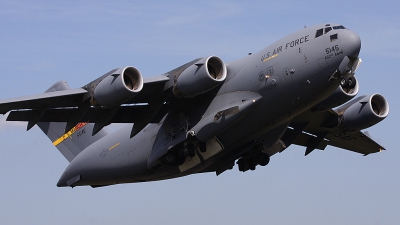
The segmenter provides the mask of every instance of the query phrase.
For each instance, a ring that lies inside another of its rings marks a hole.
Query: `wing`
[[[56,107],[69,107],[78,105],[82,101],[83,95],[87,93],[87,91],[81,88],[77,88],[79,89],[66,90],[51,92],[22,97],[13,98],[0,101],[0,114],[4,114],[11,110],[24,109],[39,109],[45,107],[55,108]]]
[[[111,123],[134,123],[131,133],[131,137],[141,131],[148,123],[160,121],[169,110],[172,102],[185,96],[190,97],[201,96],[224,82],[227,72],[226,67],[222,60],[215,56],[210,56],[193,60],[163,75],[147,78],[143,78],[140,72],[135,67],[127,67],[114,69],[81,88],[71,90],[65,82],[58,82],[48,89],[46,93],[0,101],[0,113],[4,114],[11,110],[7,120],[12,121],[28,121],[28,130],[39,122],[66,122],[65,133],[81,122],[94,124],[92,135],[96,134],[105,126]],[[219,73],[212,76],[207,68],[212,66]]]
[[[143,88],[137,95],[124,102],[124,104],[109,108],[96,108],[91,106],[90,101],[90,92],[89,87],[91,83],[81,88],[73,89],[69,89],[68,85],[64,82],[59,82],[55,84],[44,93],[30,96],[7,99],[0,102],[0,113],[4,114],[11,111],[7,119],[9,121],[28,121],[28,129],[40,122],[67,122],[66,132],[80,122],[87,122],[96,124],[92,134],[96,133],[103,127],[111,123],[132,123],[139,124],[143,127],[150,122],[158,122],[165,113],[168,108],[164,103],[168,96],[164,91],[165,83],[170,80],[168,77],[161,75],[143,79]]]
[[[351,132],[338,125],[339,114],[335,110],[321,111],[315,111],[309,110],[294,118],[290,124],[290,128],[286,132],[284,136],[289,137],[297,137],[293,143],[294,144],[304,146],[306,147],[306,155],[316,149],[324,150],[327,145],[329,145],[366,155],[384,150],[386,149],[372,139],[367,132],[364,133],[360,131]]]

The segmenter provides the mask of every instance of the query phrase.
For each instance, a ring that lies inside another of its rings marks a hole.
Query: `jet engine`
[[[355,97],[358,93],[359,89],[358,81],[354,75],[352,78],[353,85],[349,86],[348,85],[344,87],[343,85],[340,85],[331,95],[321,102],[313,108],[322,111],[331,109],[341,105],[349,101]]]
[[[342,126],[351,131],[358,131],[372,126],[386,118],[389,112],[389,105],[386,99],[382,95],[378,94],[372,94],[374,95],[362,96],[335,110],[341,115],[340,119],[341,125]]]
[[[201,59],[186,69],[175,79],[175,83],[172,91],[176,97],[193,97],[209,91],[211,90],[220,84],[225,80],[227,73],[226,65],[224,63],[219,57],[214,56],[210,56]]]
[[[93,95],[91,101],[92,105],[99,107],[110,108],[114,106],[119,105],[123,103],[136,95],[140,92],[143,87],[143,79],[141,74],[136,68],[132,67],[125,67],[117,70],[113,73],[105,78],[95,87]]]

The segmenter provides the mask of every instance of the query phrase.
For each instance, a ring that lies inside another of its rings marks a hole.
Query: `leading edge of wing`
[[[160,76],[144,77],[143,79],[145,84],[154,83],[162,82],[163,83],[169,81],[169,78],[163,75],[158,75]]]
[[[165,92],[164,94],[165,89],[165,85],[170,79],[170,78],[164,75],[157,75],[159,76],[146,77],[142,78],[144,83],[143,88],[139,93],[139,94],[135,96],[131,99],[124,103],[125,104],[146,103],[155,99],[165,99],[166,97]]]
[[[83,101],[82,100],[83,95],[87,93],[86,89],[81,88],[66,90],[50,92],[20,97],[13,98],[2,100],[0,100],[0,114],[4,114],[11,110],[22,109],[36,109],[46,107],[56,108],[57,107],[67,107],[76,106]]]

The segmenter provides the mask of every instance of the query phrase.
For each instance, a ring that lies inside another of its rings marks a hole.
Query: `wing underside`
[[[150,123],[158,123],[162,118],[168,111],[169,107],[168,105],[164,105],[159,111],[155,111],[147,104],[141,104],[139,105],[132,105],[120,106],[116,111],[112,117],[108,122],[111,123],[135,123],[141,120],[146,116],[152,116]],[[66,108],[52,108],[45,110],[39,122],[65,122],[69,121],[71,115],[75,114],[80,110],[76,107],[70,107]],[[27,110],[23,110],[11,111],[8,117],[7,116],[7,121],[29,121],[33,118],[39,115],[38,110],[34,109],[29,109]],[[102,116],[110,112],[108,109],[101,109],[89,108],[87,112],[82,116],[78,122],[96,123],[102,120]]]
[[[298,133],[297,137],[293,143],[294,144],[306,147],[306,155],[316,149],[324,150],[328,144],[329,145],[366,155],[384,150],[386,149],[376,142],[369,136],[368,132],[357,131],[353,132],[350,131],[338,126],[338,115],[334,110],[322,111],[314,111],[308,110],[293,119],[290,124],[284,135],[286,137],[295,135]]]

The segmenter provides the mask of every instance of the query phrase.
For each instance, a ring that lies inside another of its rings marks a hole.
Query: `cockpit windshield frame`
[[[334,26],[330,26],[330,24],[327,24],[325,28],[323,28],[316,30],[315,37],[316,38],[317,38],[333,30],[344,29],[348,29],[341,25]]]

